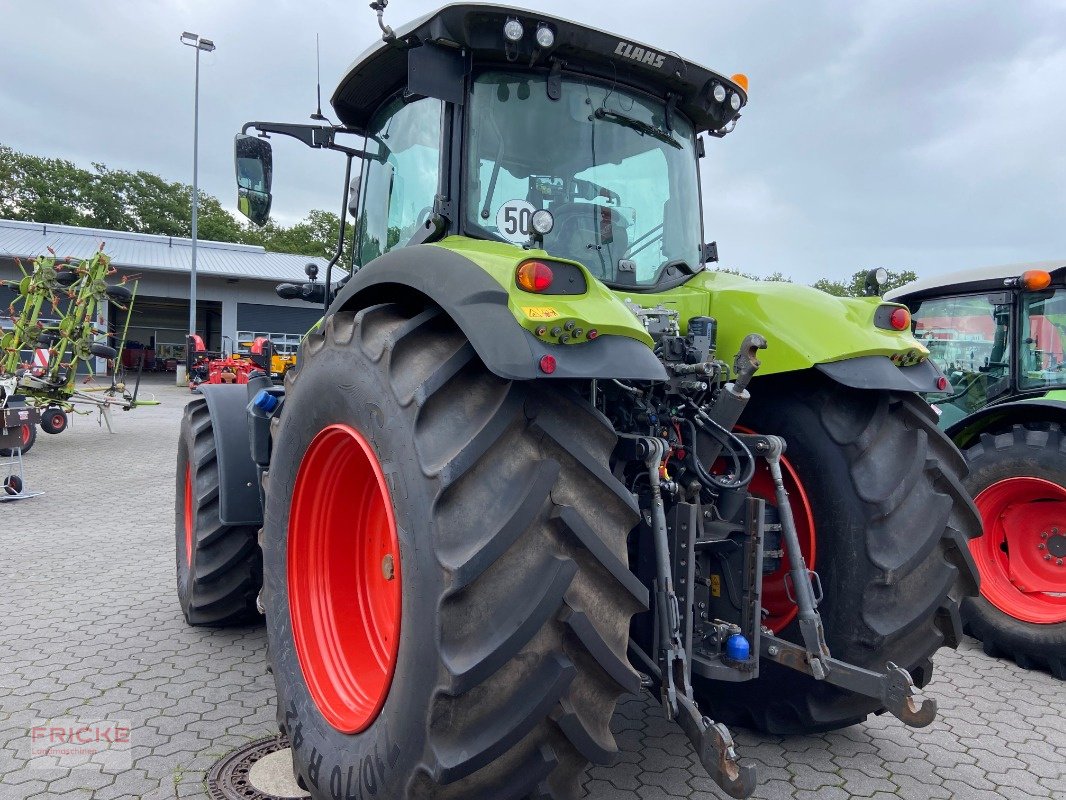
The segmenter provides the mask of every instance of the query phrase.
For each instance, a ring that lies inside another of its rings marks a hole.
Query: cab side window
[[[1028,389],[1066,385],[1066,362],[1064,358],[1063,346],[1066,341],[1066,289],[1022,294],[1019,382],[1021,389]]]
[[[377,157],[365,162],[361,190],[361,205],[358,223],[358,264],[364,265],[381,255],[407,243],[431,213],[438,189],[443,105],[439,100],[426,98],[406,103],[399,97],[382,106],[370,124],[366,149]]]

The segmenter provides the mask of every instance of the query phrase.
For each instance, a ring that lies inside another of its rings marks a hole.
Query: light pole
[[[190,290],[189,334],[196,334],[197,239],[198,183],[198,108],[199,82],[199,63],[201,51],[211,52],[216,49],[213,41],[202,37],[195,33],[183,32],[180,38],[181,43],[195,48],[194,128],[193,175],[191,205],[191,236],[192,244]]]

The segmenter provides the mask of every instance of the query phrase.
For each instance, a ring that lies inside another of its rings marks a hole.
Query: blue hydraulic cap
[[[270,413],[277,407],[279,402],[277,398],[266,390],[264,389],[259,391],[253,400],[253,404],[256,408],[265,413]]]
[[[726,656],[730,659],[737,661],[747,661],[750,656],[750,645],[746,638],[740,634],[735,634],[730,636],[726,643]]]

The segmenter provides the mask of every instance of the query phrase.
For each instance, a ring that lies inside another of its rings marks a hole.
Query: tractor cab
[[[711,250],[703,245],[698,159],[703,153],[702,133],[720,137],[732,130],[747,99],[744,75],[728,78],[674,55],[556,17],[500,6],[463,3],[449,6],[386,35],[351,65],[331,99],[340,125],[321,127],[250,123],[247,129],[294,135],[311,145],[341,150],[363,163],[346,204],[355,218],[355,267],[362,266],[395,249],[455,235],[543,250],[552,257],[579,263],[606,285],[631,291],[670,289],[702,270]],[[270,143],[245,134],[237,139],[237,168],[242,210],[261,222],[269,209]],[[341,145],[344,133],[361,137],[361,150]]]
[[[952,388],[950,396],[935,398],[944,427],[949,427],[988,406],[1022,398],[1038,398],[1053,391],[1066,389],[1066,264],[1058,261],[987,268],[915,282],[888,294],[889,299],[907,304],[911,309],[915,337],[930,350],[930,356],[950,379]]]

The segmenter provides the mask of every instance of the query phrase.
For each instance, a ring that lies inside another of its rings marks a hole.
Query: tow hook
[[[724,724],[715,722],[701,713],[693,696],[690,679],[689,653],[682,641],[678,598],[674,590],[664,506],[661,493],[660,465],[665,453],[665,442],[655,437],[639,437],[636,442],[647,467],[652,493],[651,521],[656,555],[656,571],[655,588],[658,617],[658,659],[653,671],[658,674],[661,701],[669,717],[678,722],[712,780],[732,798],[747,798],[753,793],[757,780],[754,764],[742,764],[738,761],[732,736]]]
[[[886,710],[908,726],[918,728],[927,726],[934,720],[937,712],[936,699],[923,696],[906,670],[890,662],[882,673],[869,670],[828,657],[823,659],[827,672],[824,678],[817,678],[805,648],[764,632],[762,639],[766,647],[765,654],[768,659],[836,686],[880,700]]]
[[[732,736],[724,724],[715,722],[701,714],[695,703],[687,697],[681,696],[676,720],[691,742],[700,761],[714,782],[733,798],[748,798],[754,791],[757,780],[755,765],[748,763],[741,764],[738,760]]]

